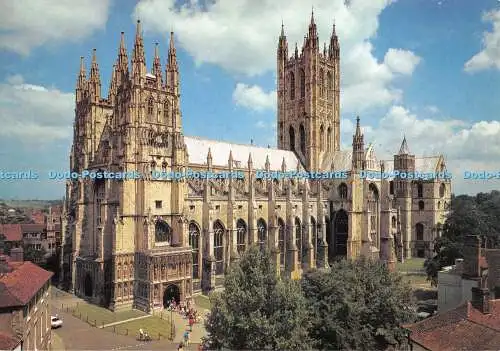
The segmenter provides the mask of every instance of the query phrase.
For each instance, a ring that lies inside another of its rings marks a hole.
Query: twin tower
[[[320,46],[314,15],[312,12],[307,36],[306,34],[300,53],[296,42],[293,55],[289,55],[288,44],[283,24],[278,44],[277,55],[277,75],[278,121],[277,132],[278,148],[294,151],[298,156],[307,170],[314,171],[323,170],[322,160],[329,159],[331,154],[340,150],[340,47],[334,24],[328,45]]]

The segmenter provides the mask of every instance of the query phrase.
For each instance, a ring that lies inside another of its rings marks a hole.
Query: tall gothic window
[[[290,72],[290,77],[289,75],[290,81],[290,87],[289,85],[290,93],[290,100],[294,100],[295,98],[295,93],[296,87],[295,80],[295,76],[293,72]]]
[[[338,194],[341,199],[347,199],[348,192],[348,188],[346,184],[345,183],[341,183],[338,187]]]
[[[283,266],[285,263],[285,248],[286,250],[285,241],[285,231],[286,229],[284,221],[280,218],[278,218],[278,245],[280,252],[280,264]]]
[[[295,151],[295,131],[293,127],[294,126],[290,126],[289,131],[290,149],[293,151]]]
[[[303,69],[301,69],[300,72],[300,97],[303,98],[305,97],[305,73]]]
[[[214,253],[216,268],[216,274],[223,274],[224,270],[224,252],[223,245],[224,233],[225,231],[224,227],[220,221],[216,221],[213,226],[214,232]]]
[[[167,125],[169,125],[171,124],[171,120],[170,116],[171,108],[170,104],[168,100],[166,100],[164,104],[163,111],[164,120]]]
[[[446,192],[446,188],[445,184],[441,184],[439,190],[439,195],[442,199],[444,197]]]
[[[327,79],[328,93],[326,93],[330,96],[331,96],[331,92],[333,89],[333,79],[332,74],[333,73],[329,72],[327,74]]]
[[[422,201],[419,201],[418,206],[420,211],[424,210],[425,206],[425,205],[424,201],[420,200]]]
[[[298,255],[298,261],[299,263],[302,262],[302,231],[301,222],[299,218],[297,216],[295,219],[296,240],[296,244]]]
[[[319,94],[321,98],[324,97],[324,73],[323,69],[320,69],[319,76]]]
[[[164,242],[171,243],[172,241],[172,232],[171,228],[166,222],[162,220],[158,220],[155,225],[155,241],[158,242]]]
[[[257,222],[258,235],[258,239],[259,245],[262,251],[266,246],[267,236],[267,227],[266,223],[264,219],[260,218]]]
[[[319,144],[320,150],[324,150],[325,144],[324,146],[325,140],[325,133],[323,125],[321,125],[320,128],[320,136],[319,141],[320,139],[320,146]]]
[[[397,224],[397,220],[395,216],[393,216],[391,220],[391,224],[392,228],[396,228]]]
[[[245,221],[242,219],[238,219],[236,227],[237,231],[237,250],[240,254],[244,252],[245,250],[246,241],[247,233],[247,227]]]
[[[195,280],[199,278],[199,261],[200,253],[199,249],[200,231],[198,226],[192,221],[189,225],[189,243],[191,247],[192,251],[192,276]]]
[[[331,151],[332,147],[332,131],[331,127],[328,127],[327,132],[327,150],[330,151]]]
[[[424,239],[424,227],[422,223],[417,223],[415,228],[416,230],[416,240],[419,241],[423,241]]]
[[[306,136],[305,129],[303,125],[304,124],[300,124],[299,130],[300,138],[300,146],[302,154],[305,155],[306,151]]]
[[[318,237],[317,224],[315,218],[311,216],[310,220],[311,234],[311,238],[313,246],[314,254],[314,259],[317,260],[318,254],[317,256],[318,248]]]
[[[148,121],[153,122],[154,120],[154,99],[151,97],[150,97],[147,104],[147,111]]]
[[[394,182],[391,180],[389,183],[390,189],[389,191],[390,195],[394,195]]]
[[[371,214],[370,222],[371,222],[370,226],[371,234],[373,235],[372,239],[374,239],[377,234],[377,230],[378,214],[379,195],[377,187],[376,187],[373,183],[369,185],[368,206],[369,209]],[[377,241],[378,243],[378,238]]]
[[[418,184],[417,182],[417,196],[420,198],[424,197],[423,196],[423,185],[420,181]]]

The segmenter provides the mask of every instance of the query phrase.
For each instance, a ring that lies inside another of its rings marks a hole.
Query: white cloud
[[[72,0],[45,1],[37,0],[3,0],[0,15],[0,49],[11,51],[24,55],[28,54],[32,49],[45,44],[67,41],[77,41],[90,35],[96,30],[104,28],[107,21],[110,0],[80,0],[76,1]]]
[[[276,91],[272,91],[267,93],[263,91],[261,87],[255,85],[251,86],[242,83],[238,83],[235,88],[233,95],[233,100],[237,105],[241,106],[257,111],[261,111],[276,108]]]
[[[62,92],[56,89],[25,83],[22,76],[17,75],[6,78],[6,82],[0,84],[0,136],[14,138],[20,143],[36,143],[40,144],[62,139],[70,139],[72,132],[72,123],[74,115],[74,104],[75,98],[74,94]]]
[[[472,123],[467,123],[463,121],[454,119],[435,119],[421,118],[402,106],[393,106],[374,128],[363,128],[365,133],[365,142],[374,142],[378,158],[391,159],[398,149],[405,134],[411,152],[419,156],[427,156],[443,154],[454,177],[453,185],[455,193],[472,193],[500,188],[500,179],[487,182],[475,182],[463,179],[463,171],[468,170],[481,170],[500,171],[500,121],[483,121]],[[343,144],[347,144],[352,140],[353,124],[349,120],[347,131],[341,124]]]
[[[289,54],[293,53],[295,42],[301,46],[310,21],[311,5],[315,7],[315,17],[322,47],[324,42],[329,42],[334,19],[341,46],[342,102],[343,112],[357,112],[375,106],[382,106],[399,101],[402,95],[402,91],[393,86],[393,80],[401,75],[410,75],[420,60],[416,55],[409,51],[390,49],[384,61],[379,62],[374,55],[370,40],[377,34],[379,15],[393,0],[361,0],[351,1],[348,7],[343,0],[319,0],[313,1],[293,0],[214,0],[209,2],[200,0],[191,0],[178,9],[174,7],[175,0],[141,0],[135,8],[134,17],[142,20],[145,29],[166,34],[174,27],[179,44],[193,57],[197,64],[208,63],[218,65],[235,74],[254,75],[275,70],[277,41],[280,31],[280,24],[283,18],[289,47]]]
[[[416,67],[420,62],[421,58],[417,56],[412,52],[407,50],[395,49],[390,48],[384,57],[384,62],[389,68],[392,72],[401,74],[406,75],[411,75]]]
[[[492,31],[486,31],[483,33],[482,44],[483,49],[466,62],[464,66],[465,71],[470,73],[486,69],[493,68],[500,69],[500,10],[490,11],[483,16],[483,22],[492,23],[493,27]]]

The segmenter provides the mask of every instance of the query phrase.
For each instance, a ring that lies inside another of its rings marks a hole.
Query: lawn
[[[153,339],[158,340],[159,338],[164,339],[168,339],[171,334],[171,325],[169,320],[160,318],[155,316],[152,316],[147,318],[136,320],[104,328],[104,330],[110,331],[119,334],[124,335],[128,335],[137,337],[141,328],[149,334]]]
[[[397,262],[396,267],[397,271],[402,272],[421,272],[425,273],[424,267],[423,266],[425,259],[421,258],[412,258],[405,260],[402,264],[401,262]]]
[[[73,311],[73,315],[95,326],[102,326],[102,325],[134,318],[144,316],[147,314],[143,312],[136,310],[128,310],[113,312],[105,308],[83,302],[79,302]]]
[[[197,295],[193,297],[195,305],[200,308],[208,310],[212,309],[211,308],[211,306],[210,301],[208,296],[202,295]]]

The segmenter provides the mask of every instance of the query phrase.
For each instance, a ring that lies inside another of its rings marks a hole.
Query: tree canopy
[[[297,281],[283,280],[278,279],[267,251],[260,251],[258,247],[252,245],[242,256],[238,263],[231,266],[225,277],[224,291],[212,293],[210,297],[212,309],[205,326],[208,333],[207,344],[211,349],[227,348],[232,349],[310,349],[308,334],[308,318],[306,305],[307,301],[301,292],[300,285]]]
[[[424,264],[429,280],[435,285],[437,284],[437,277],[438,273],[443,267],[454,264],[456,258],[463,258],[463,246],[466,235],[476,235],[482,237],[483,247],[492,248],[500,248],[500,191],[493,191],[490,193],[480,193],[475,196],[463,195],[452,197],[450,214],[444,223],[442,236],[436,239],[434,247],[435,256],[426,260]]]
[[[353,261],[341,261],[334,264],[329,271],[323,271],[315,270],[305,275],[302,281],[303,290],[312,311],[312,326],[310,334],[315,341],[314,346],[319,349],[328,350],[384,350],[391,346],[398,346],[406,341],[406,334],[400,325],[413,321],[415,310],[411,289],[402,279],[401,275],[389,271],[382,263],[361,258]]]
[[[279,278],[267,251],[262,252],[256,247],[251,247],[242,256],[238,263],[231,266],[225,277],[225,291],[211,293],[212,310],[205,324],[208,333],[207,346],[211,349],[281,349],[285,350],[298,349],[329,349],[344,350],[353,349],[366,350],[385,349],[390,345],[398,346],[407,340],[401,325],[413,321],[415,311],[410,287],[403,282],[400,274],[389,272],[383,264],[362,259],[354,261],[342,261],[333,265],[330,270],[315,270],[305,273],[301,281],[293,281],[286,278]]]

